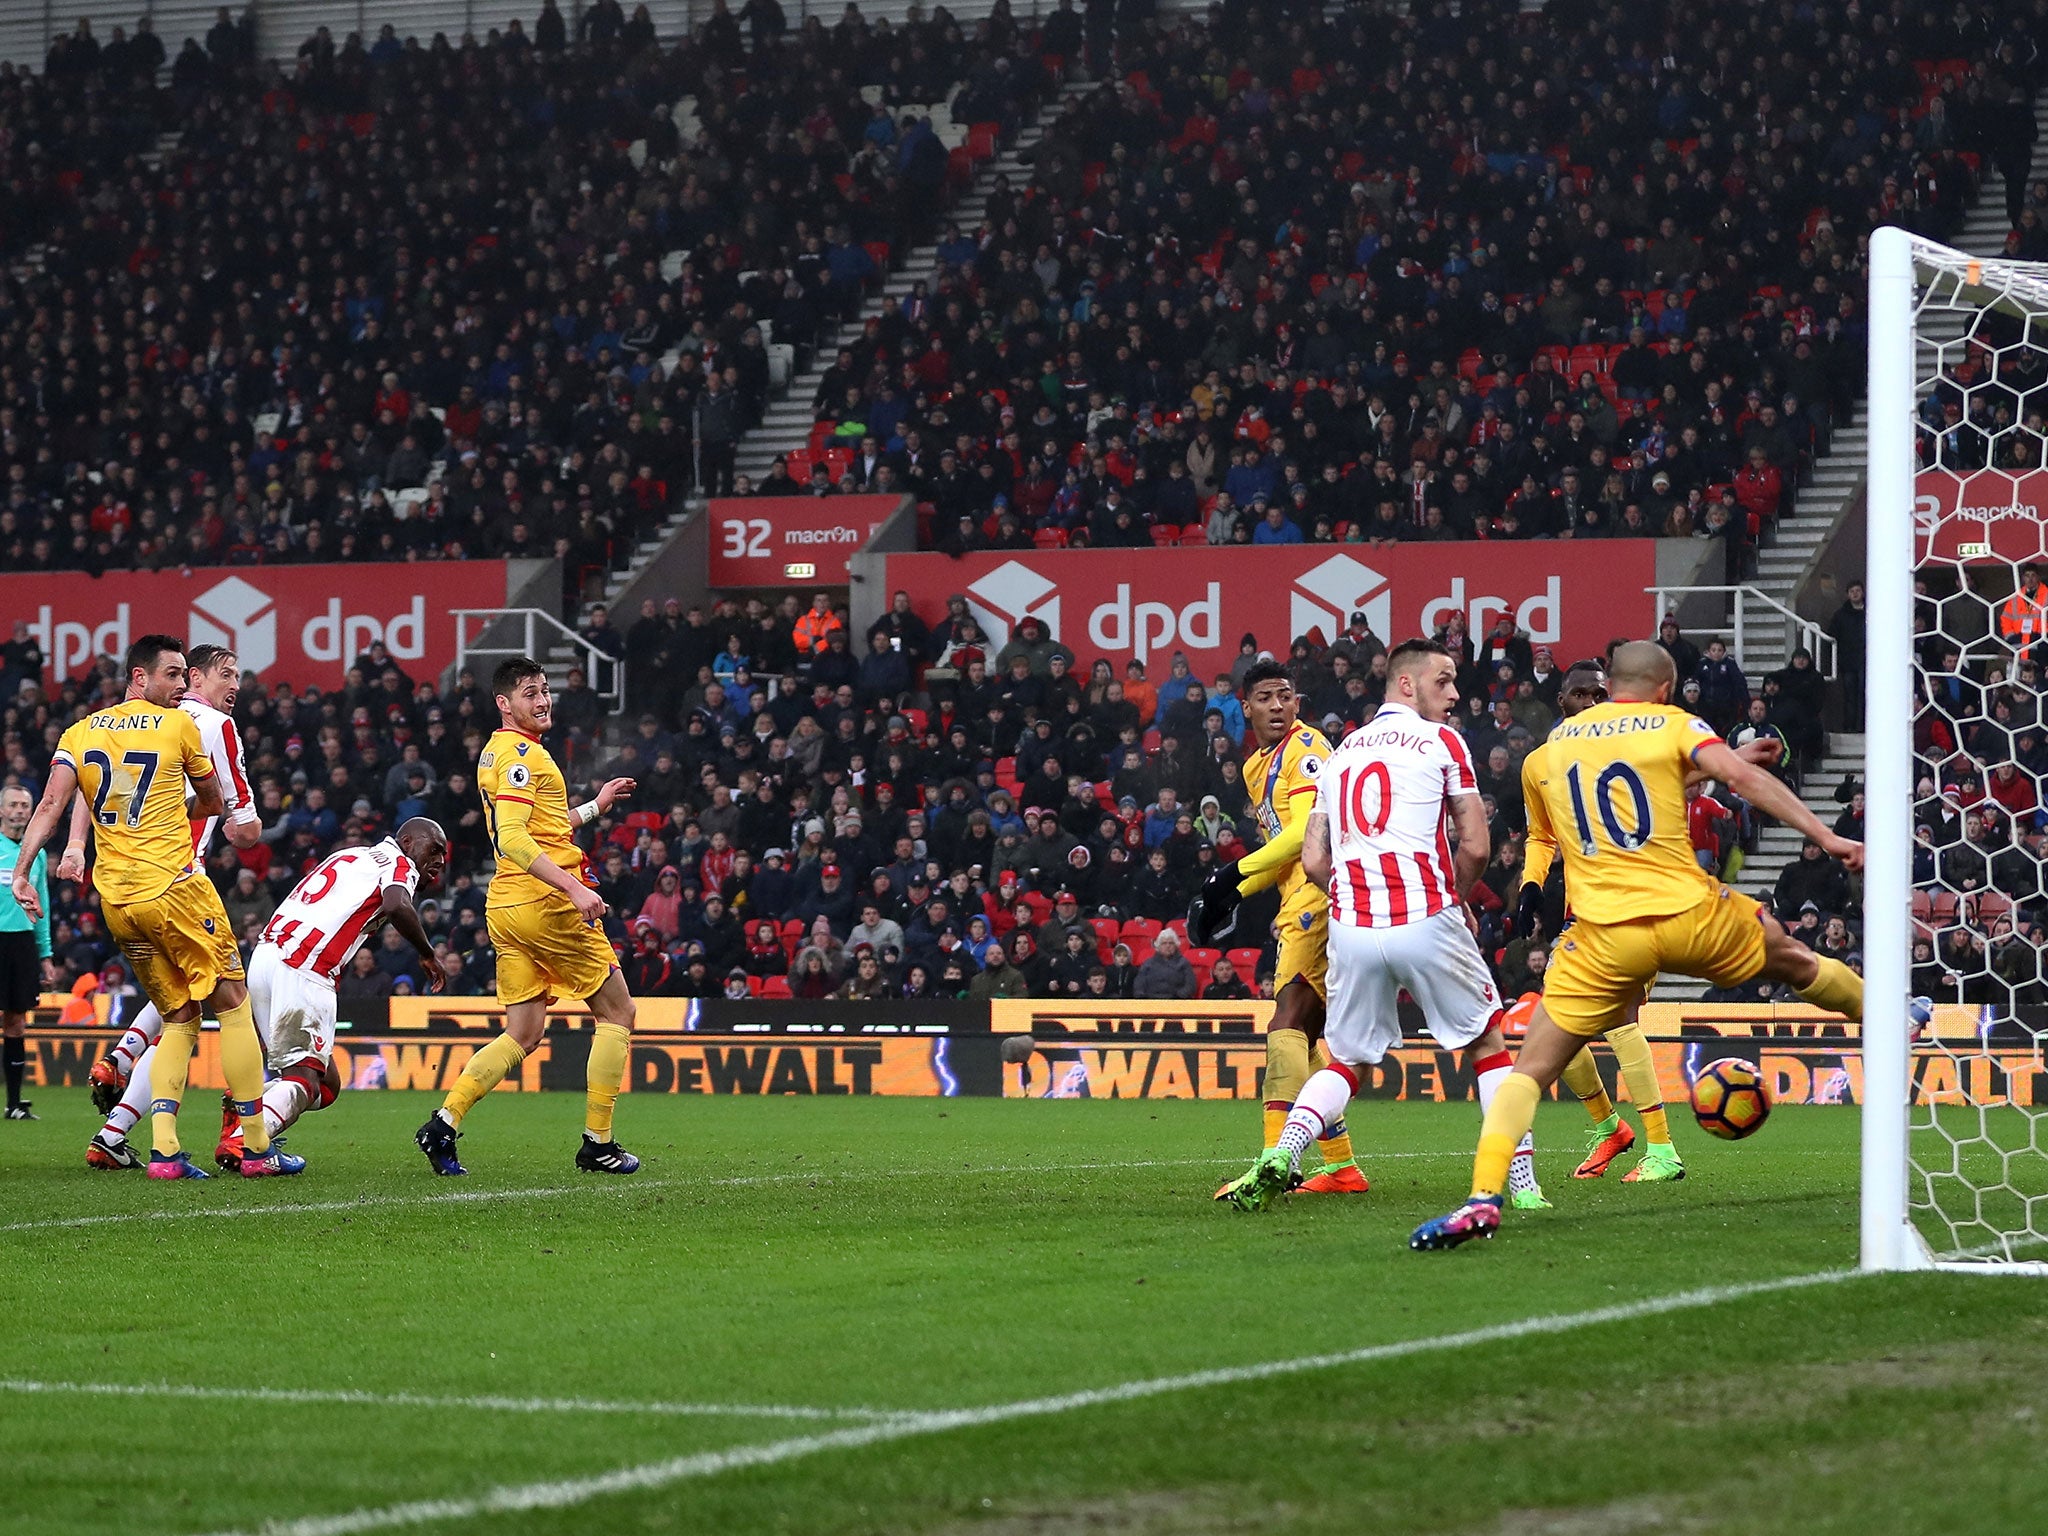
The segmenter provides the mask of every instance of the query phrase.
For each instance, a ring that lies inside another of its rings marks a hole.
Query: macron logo
[[[1008,642],[1014,628],[1027,616],[1043,622],[1051,638],[1060,639],[1060,602],[1057,585],[1019,561],[1011,560],[994,569],[967,587],[965,593],[970,610],[988,637],[993,667],[993,652]]]
[[[277,612],[271,597],[239,577],[229,577],[207,590],[193,601],[189,627],[192,644],[217,644],[234,652],[243,670],[264,673],[277,662]]]
[[[1373,633],[1384,643],[1391,645],[1391,589],[1386,576],[1349,555],[1338,555],[1319,564],[1296,578],[1290,591],[1289,634],[1302,635],[1320,631],[1328,642],[1345,632],[1352,611],[1364,611]]]

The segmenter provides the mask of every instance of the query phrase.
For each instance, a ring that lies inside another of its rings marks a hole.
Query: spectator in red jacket
[[[1714,798],[1703,793],[1703,784],[1694,783],[1686,789],[1688,831],[1696,860],[1710,875],[1720,868],[1720,823],[1733,821],[1733,813]]]
[[[1783,473],[1768,461],[1763,446],[1750,448],[1747,461],[1735,477],[1736,498],[1748,516],[1748,529],[1752,540],[1771,523],[1780,510],[1784,489]]]

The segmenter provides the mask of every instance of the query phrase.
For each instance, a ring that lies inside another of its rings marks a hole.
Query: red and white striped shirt
[[[396,884],[412,895],[417,888],[418,871],[389,837],[371,846],[338,850],[309,872],[279,905],[260,942],[277,950],[284,964],[333,982],[363,942],[369,925],[380,909],[383,890]]]
[[[1405,705],[1389,702],[1366,724],[1343,740],[1321,772],[1315,811],[1328,819],[1332,843],[1331,920],[1359,927],[1395,927],[1427,918],[1456,903],[1455,876],[1446,820],[1449,797],[1479,792],[1469,751],[1455,728],[1426,721]]]
[[[212,840],[223,821],[237,824],[259,820],[243,759],[243,744],[233,718],[197,697],[188,695],[179,705],[198,725],[203,745],[213,765],[224,803],[224,815],[191,820],[195,861],[204,862],[211,849]]]

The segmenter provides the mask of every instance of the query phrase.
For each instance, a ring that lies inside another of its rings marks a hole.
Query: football
[[[1692,1106],[1698,1124],[1711,1135],[1728,1140],[1744,1139],[1762,1127],[1771,1111],[1771,1095],[1757,1067],[1739,1058],[1725,1058],[1713,1061],[1700,1070],[1692,1085]]]

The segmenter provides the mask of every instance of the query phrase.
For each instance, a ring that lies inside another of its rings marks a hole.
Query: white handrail
[[[524,655],[542,662],[541,647],[565,642],[583,653],[583,666],[589,683],[607,702],[609,713],[622,711],[625,701],[624,665],[546,611],[532,608],[452,609],[456,627],[456,651],[458,672],[475,658],[498,660]],[[482,643],[482,635],[490,626],[504,620],[520,621],[519,645],[491,645]],[[470,636],[470,621],[482,620],[483,628],[475,639]]]
[[[1733,650],[1738,660],[1746,663],[1748,630],[1753,608],[1766,610],[1753,616],[1760,619],[1773,613],[1791,626],[1802,646],[1812,654],[1816,669],[1825,677],[1834,677],[1836,670],[1835,640],[1820,624],[1805,618],[1762,589],[1746,585],[1658,585],[1643,589],[1652,595],[1657,609],[1653,617],[1653,632],[1675,612],[1675,598],[1717,595],[1732,599],[1732,626]],[[1722,634],[1728,625],[1690,626],[1693,633]],[[1681,624],[1682,636],[1689,627]]]

